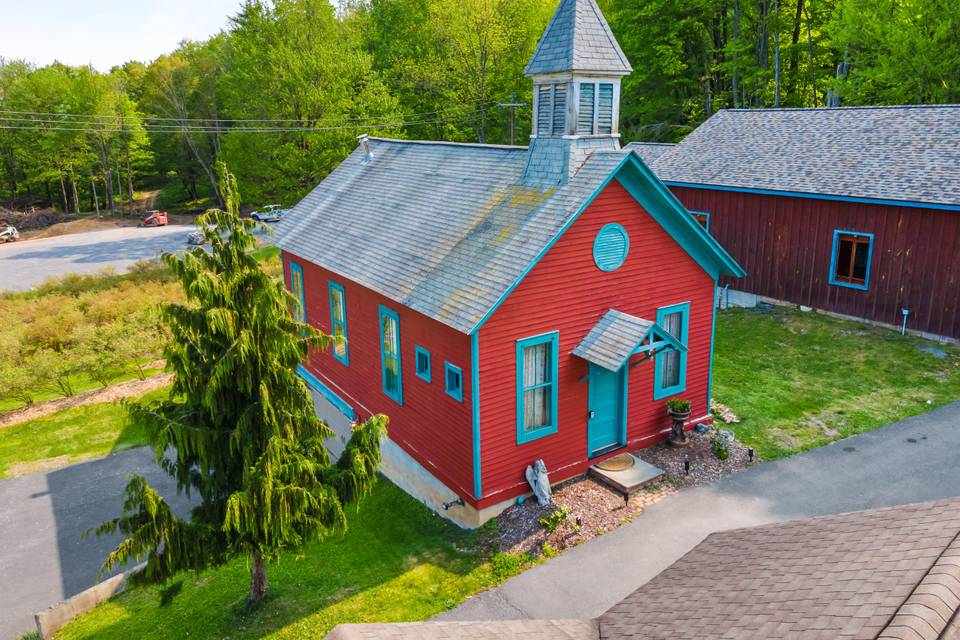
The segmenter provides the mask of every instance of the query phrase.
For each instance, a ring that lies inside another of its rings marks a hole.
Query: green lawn
[[[47,470],[106,455],[118,451],[147,444],[146,435],[142,427],[126,419],[125,410],[119,403],[101,403],[76,407],[16,425],[0,429],[0,478],[12,477]],[[166,394],[167,390],[158,390],[145,395],[144,399],[156,399]]]
[[[237,560],[219,569],[181,576],[182,591],[170,603],[163,606],[159,587],[137,588],[105,603],[69,625],[55,636],[59,640],[87,638],[108,639],[255,638],[320,639],[340,622],[405,621],[424,619],[454,606],[468,596],[507,577],[516,566],[508,562],[486,562],[477,532],[466,532],[439,518],[386,480],[381,480],[371,495],[349,510],[349,529],[346,534],[308,545],[299,558],[289,555],[269,567],[270,591],[264,605],[254,613],[245,611],[245,599],[249,585],[249,565]],[[493,568],[507,566],[506,571]]]
[[[751,446],[766,460],[786,456],[926,411],[960,398],[960,349],[857,323],[837,320],[819,314],[776,308],[765,310],[729,310],[717,315],[713,397],[729,407],[742,419],[734,428],[738,438]],[[949,354],[943,360],[917,349],[921,345],[935,346]]]

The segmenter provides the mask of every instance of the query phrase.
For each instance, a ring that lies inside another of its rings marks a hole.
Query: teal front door
[[[590,457],[594,457],[625,445],[625,408],[624,404],[626,395],[625,378],[625,366],[617,372],[612,372],[604,368],[591,364],[589,379],[588,449]]]

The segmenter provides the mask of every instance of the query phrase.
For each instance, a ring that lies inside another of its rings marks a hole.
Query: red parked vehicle
[[[155,210],[149,210],[139,226],[144,227],[156,227],[168,225],[168,213]]]

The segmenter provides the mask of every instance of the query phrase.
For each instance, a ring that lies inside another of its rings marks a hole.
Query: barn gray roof
[[[931,204],[960,205],[960,105],[864,107],[805,109],[727,110],[718,112],[675,147],[658,158],[652,165],[659,177],[668,183],[686,183]]]
[[[631,142],[624,147],[624,149],[631,150],[638,154],[647,165],[652,167],[655,162],[665,153],[675,147],[677,143],[645,142]]]
[[[370,139],[371,158],[367,159],[359,148],[290,211],[276,236],[279,247],[465,333],[470,332],[601,184],[626,157],[623,151],[593,153],[566,184],[545,189],[518,184],[526,162],[527,148],[484,145]]]
[[[587,335],[571,353],[592,363],[614,372],[618,371],[641,343],[657,326],[655,322],[611,309],[598,321]],[[667,332],[660,329],[659,334],[674,343],[675,348],[686,350],[684,346],[672,340]]]
[[[620,75],[629,74],[632,70],[630,64],[615,38],[608,24],[594,0],[562,0],[524,71],[527,76],[570,71],[610,73]]]

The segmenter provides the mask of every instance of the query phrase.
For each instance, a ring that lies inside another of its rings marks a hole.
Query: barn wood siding
[[[895,325],[902,321],[901,308],[910,308],[909,328],[960,339],[960,213],[940,210],[680,187],[670,187],[688,209],[711,212],[711,233],[748,270],[746,279],[722,279],[720,283],[764,296]],[[875,233],[868,292],[828,284],[834,229]]]
[[[655,320],[657,307],[691,301],[686,391],[678,395],[692,400],[694,418],[708,414],[709,367],[714,282],[615,180],[605,189],[532,270],[482,328],[479,335],[480,424],[483,491],[482,506],[496,503],[525,492],[524,468],[537,458],[543,458],[554,482],[583,472],[592,462],[587,456],[588,383],[580,380],[587,374],[588,364],[570,353],[609,308]],[[559,329],[558,432],[518,446],[516,434],[516,340],[523,338]],[[628,449],[655,442],[669,425],[663,400],[653,400],[654,362],[650,360],[630,369],[628,384]],[[601,271],[593,261],[593,243],[598,230],[611,221],[624,225],[630,237],[630,250],[625,264],[611,273]]]
[[[336,360],[331,349],[311,355],[306,367],[356,409],[361,420],[377,412],[389,416],[389,437],[453,491],[466,498],[470,498],[473,484],[469,338],[451,328],[296,256],[283,252],[284,265],[291,259],[303,267],[307,321],[326,333],[332,332],[328,282],[331,278],[345,288],[349,353],[349,368]],[[382,386],[378,304],[397,312],[399,319],[403,407],[384,394]],[[459,402],[445,393],[443,371],[445,360],[463,370],[463,401]],[[431,352],[432,383],[425,382],[415,374],[415,348],[416,344]],[[289,287],[289,268],[285,268],[285,275]]]

